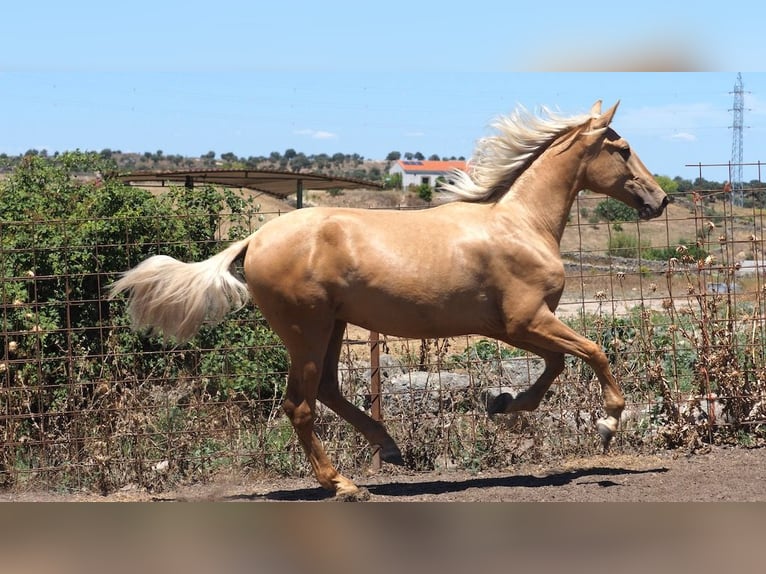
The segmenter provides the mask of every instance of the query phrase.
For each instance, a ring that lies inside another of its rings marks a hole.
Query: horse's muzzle
[[[640,219],[645,220],[649,220],[660,216],[664,211],[669,202],[667,195],[662,198],[662,200],[658,206],[654,206],[644,203],[638,210],[639,215]]]

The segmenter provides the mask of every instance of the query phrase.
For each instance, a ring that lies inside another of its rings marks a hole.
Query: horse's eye
[[[631,153],[629,147],[623,147],[618,150],[623,159],[626,161],[629,159]]]

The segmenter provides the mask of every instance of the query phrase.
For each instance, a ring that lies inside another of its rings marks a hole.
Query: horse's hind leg
[[[325,356],[322,376],[319,384],[318,399],[349,423],[366,438],[371,445],[380,447],[380,457],[386,462],[400,465],[404,463],[400,450],[381,422],[374,420],[350,402],[340,393],[338,381],[338,366],[346,324],[344,321],[336,321]]]
[[[363,499],[369,496],[368,492],[359,488],[350,480],[339,473],[332,464],[314,430],[314,423],[316,415],[316,401],[326,348],[329,336],[329,329],[323,332],[304,329],[301,337],[287,337],[283,338],[289,350],[291,362],[288,374],[288,381],[283,408],[295,431],[311,465],[317,480],[324,488],[334,491],[337,496],[356,499]]]

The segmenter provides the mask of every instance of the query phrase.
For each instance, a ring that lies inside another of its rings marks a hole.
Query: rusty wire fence
[[[157,491],[182,482],[211,480],[220,472],[267,472],[293,476],[309,474],[309,468],[280,405],[287,367],[287,354],[254,308],[245,309],[220,326],[208,327],[185,347],[169,348],[160,339],[130,332],[122,301],[107,301],[107,288],[117,275],[100,267],[105,251],[118,253],[129,267],[151,252],[200,257],[218,250],[234,232],[245,233],[278,214],[260,214],[243,222],[241,215],[209,214],[217,230],[213,238],[165,244],[159,223],[143,217],[120,227],[129,230],[118,240],[96,234],[78,246],[65,239],[79,226],[94,226],[96,221],[2,221],[2,237],[25,234],[35,239],[22,246],[0,246],[3,345],[0,366],[0,429],[3,445],[0,461],[0,481],[5,487],[112,491],[130,483]],[[667,448],[696,449],[717,441],[746,446],[761,444],[766,436],[766,271],[760,186],[754,186],[743,205],[736,205],[726,190],[702,189],[676,194],[666,215],[652,222],[605,220],[597,215],[604,197],[584,194],[577,200],[562,246],[568,283],[557,314],[575,329],[603,346],[628,402],[614,446],[615,451],[637,453]],[[498,469],[520,462],[546,461],[600,452],[595,420],[603,415],[600,388],[588,366],[573,357],[536,412],[486,417],[486,400],[500,392],[515,393],[533,383],[544,367],[538,358],[479,336],[431,340],[405,340],[348,327],[339,373],[343,393],[359,407],[382,417],[411,469]],[[317,431],[341,472],[358,473],[376,462],[371,447],[333,412],[320,407]],[[129,229],[158,229],[151,244],[136,242]],[[111,229],[112,219],[104,219],[94,229]],[[46,244],[54,235],[65,240]]]

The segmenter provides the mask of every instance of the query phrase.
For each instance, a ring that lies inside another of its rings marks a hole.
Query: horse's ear
[[[602,115],[595,119],[592,128],[597,129],[601,128],[605,128],[609,126],[614,116],[619,105],[620,101],[618,100],[615,104]]]
[[[602,101],[602,100],[598,99],[592,106],[590,112],[591,117],[595,118],[601,115]]]

